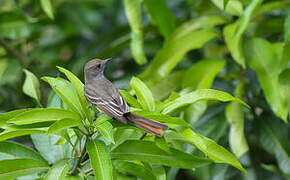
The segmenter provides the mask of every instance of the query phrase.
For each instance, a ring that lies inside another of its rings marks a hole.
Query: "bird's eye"
[[[97,68],[101,68],[101,64],[99,64],[98,63]]]

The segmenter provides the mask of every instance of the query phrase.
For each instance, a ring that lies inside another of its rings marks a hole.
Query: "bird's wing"
[[[104,94],[105,92],[96,91],[96,88],[92,87],[85,86],[85,95],[89,102],[97,107],[106,113],[118,119],[119,117],[119,119],[123,117],[123,114],[129,111],[129,108],[127,104],[122,97],[118,91],[119,90],[114,90],[117,92],[111,93],[110,92],[111,96],[106,95],[105,97]],[[109,91],[113,89],[108,90]]]

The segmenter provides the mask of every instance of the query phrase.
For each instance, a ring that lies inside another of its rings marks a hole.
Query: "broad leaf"
[[[19,114],[12,118],[8,120],[9,123],[13,123],[19,125],[35,123],[40,122],[51,121],[55,121],[67,118],[73,119],[77,121],[78,119],[80,122],[80,117],[75,113],[74,112],[63,109],[51,108],[36,108],[34,109],[27,110],[24,112]]]
[[[87,145],[87,150],[89,154],[91,166],[94,170],[95,178],[99,180],[111,180],[113,179],[112,174],[112,169],[111,158],[109,152],[108,147],[106,147],[105,143],[101,141],[97,140],[89,140],[89,141]]]
[[[166,1],[167,0],[159,0],[157,4],[155,0],[144,0],[145,5],[148,12],[150,16],[152,23],[153,24],[157,25],[160,32],[166,40],[170,34],[174,31],[175,25],[175,17],[174,15],[168,7]]]
[[[152,171],[149,169],[139,164],[131,162],[117,160],[113,162],[114,167],[120,172],[124,174],[128,174],[136,176],[142,179],[143,180],[156,180],[156,179]]]
[[[267,41],[259,38],[257,38],[247,41],[244,47],[245,54],[248,60],[250,67],[255,70],[264,93],[267,101],[270,105],[275,114],[286,122],[287,122],[288,109],[287,107],[285,98],[281,96],[280,86],[278,80],[278,73],[281,67],[281,60],[275,53],[273,45]]]
[[[217,36],[216,32],[210,29],[202,30],[198,30],[202,28],[211,27],[216,25],[223,24],[226,22],[224,18],[217,16],[208,16],[192,20],[183,24],[176,29],[170,36],[166,42],[163,47],[156,55],[150,65],[146,70],[146,71],[139,76],[143,79],[149,79],[154,78],[152,84],[154,84],[158,81],[166,77],[176,65],[188,51],[202,47],[205,43]]]
[[[2,141],[4,142],[0,142],[0,156],[3,154],[8,155],[12,158],[22,158],[33,159],[45,162],[46,163],[48,162],[37,152],[23,145],[10,141]]]
[[[23,92],[27,95],[33,98],[37,101],[38,104],[40,104],[40,87],[39,82],[35,75],[29,71],[25,69],[24,70],[26,77],[22,89],[23,87]]]
[[[0,163],[0,179],[15,179],[16,177],[23,176],[40,172],[47,170],[49,167],[46,162],[36,160],[34,159],[10,159],[8,160],[1,160]]]
[[[275,156],[278,162],[278,165],[282,172],[289,175],[290,173],[290,162],[289,147],[290,147],[288,135],[288,130],[284,123],[281,122],[274,118],[270,118],[266,117],[262,119],[264,120],[259,120],[257,125],[258,125],[257,131],[259,134],[259,138],[260,142],[265,150],[266,150],[271,154]]]
[[[135,92],[138,100],[141,105],[142,105],[143,109],[150,111],[154,111],[155,109],[155,104],[152,93],[151,92],[147,86],[138,78],[137,77],[133,77],[130,82],[130,85]]]
[[[161,109],[161,110],[163,114],[167,114],[171,113],[177,109],[187,105],[192,104],[198,101],[203,100],[216,100],[224,102],[229,101],[235,101],[240,103],[248,107],[248,105],[242,101],[225,92],[212,89],[201,89],[185,94],[178,98],[165,104]]]
[[[132,54],[135,60],[139,65],[143,65],[147,63],[147,59],[146,59],[143,45],[143,41],[142,22],[141,3],[141,0],[124,0],[125,12],[131,28],[131,45],[130,43]]]
[[[32,134],[31,137],[33,143],[35,147],[42,156],[43,157],[48,161],[51,163],[55,163],[61,159],[67,158],[71,158],[72,148],[68,143],[66,143],[63,145],[55,145],[59,139],[60,136],[54,135],[48,136],[45,134]]]
[[[226,112],[226,116],[231,128],[230,127],[229,142],[232,150],[235,155],[239,158],[245,153],[249,150],[248,144],[244,134],[244,113],[242,108],[243,108],[241,104],[236,102],[231,102],[227,107]],[[240,98],[242,98],[244,93],[244,85],[243,83],[238,86],[237,87],[235,91],[235,95]]]
[[[57,67],[59,70],[60,71],[66,75],[66,76],[72,84],[73,86],[76,90],[77,95],[81,103],[83,108],[85,111],[87,118],[89,118],[89,111],[88,113],[87,109],[89,105],[89,104],[84,94],[84,87],[83,83],[79,80],[77,76],[76,76],[71,72],[67,70],[64,68],[57,66]]]
[[[24,129],[22,130],[15,130],[7,131],[7,130],[3,132],[0,133],[0,141],[6,140],[9,139],[16,137],[32,134],[42,133],[46,132],[45,130],[31,129]]]
[[[1,127],[6,124],[7,121],[20,114],[26,111],[31,110],[29,109],[20,109],[16,110],[5,113],[0,114],[0,127]]]
[[[47,134],[51,135],[52,134],[56,134],[60,132],[65,129],[78,126],[82,126],[83,124],[80,120],[68,118],[64,118],[66,119],[62,119],[58,121],[57,121],[48,128]]]
[[[62,159],[54,164],[49,170],[44,178],[44,180],[68,180],[73,177],[77,177],[75,176],[71,176],[67,175],[68,172],[72,165],[73,161],[73,160],[66,159]]]
[[[82,106],[82,105],[79,98],[78,97],[76,89],[73,87],[71,83],[61,78],[43,77],[42,80],[43,80],[50,84],[50,85],[54,90],[60,97],[62,100],[67,106],[69,110],[76,112],[84,119],[85,115],[86,115],[85,110]]]
[[[200,167],[209,164],[211,161],[208,159],[194,156],[180,151],[175,149],[170,148],[170,153],[163,150],[159,148],[154,143],[150,141],[128,140],[123,143],[116,148],[111,152],[112,157],[117,159],[124,160],[131,160],[135,161],[137,160],[157,164],[168,166],[173,166],[182,168],[186,168],[190,169]]]
[[[119,93],[120,92],[122,96],[128,104],[134,107],[141,109],[141,105],[130,93],[125,90],[123,90],[119,89]]]
[[[192,67],[187,70],[184,76],[183,82],[183,86],[184,88],[189,87],[191,87],[195,89],[199,89],[203,88],[203,89],[207,88],[211,88],[211,86],[215,77],[216,77],[217,73],[219,73],[224,66],[225,65],[225,61],[218,60],[214,59],[210,59],[206,60],[203,60],[198,62],[192,66]]]
[[[106,121],[102,123],[103,124],[98,125],[95,127],[104,137],[107,141],[111,143],[116,143],[114,142],[113,133],[113,127],[110,122]]]
[[[214,161],[218,163],[226,163],[231,165],[237,168],[246,173],[246,171],[241,165],[235,156],[221,146],[217,144],[212,140],[206,137],[199,134],[194,133],[191,129],[187,129],[182,132],[182,135],[186,142],[196,147],[200,150],[207,156]]]

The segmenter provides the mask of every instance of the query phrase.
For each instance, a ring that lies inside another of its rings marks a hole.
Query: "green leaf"
[[[71,83],[61,78],[43,77],[44,78],[40,78],[43,80],[50,84],[50,85],[54,90],[60,97],[62,100],[67,106],[69,110],[76,112],[84,119],[85,115],[86,115],[85,110],[82,106],[82,105],[78,97],[76,90],[72,85]]]
[[[8,66],[8,64],[6,60],[5,59],[1,59],[0,62],[0,81],[2,78],[2,76]]]
[[[284,25],[284,41],[287,42],[288,41],[289,43],[290,39],[290,15],[288,15],[285,20]]]
[[[11,159],[7,160],[1,160],[0,163],[0,179],[15,179],[16,177],[23,176],[27,175],[41,172],[46,170],[49,168],[47,164],[47,163],[33,159]]]
[[[288,109],[286,104],[286,100],[281,94],[280,86],[278,80],[278,73],[281,67],[281,61],[275,53],[274,48],[269,42],[263,39],[255,38],[246,42],[244,46],[244,51],[250,66],[257,74],[259,82],[260,83],[267,101],[270,105],[275,114],[286,122],[287,122]]]
[[[198,101],[203,100],[216,100],[224,102],[229,101],[235,101],[240,103],[248,107],[249,107],[247,104],[240,100],[225,92],[212,89],[201,89],[185,94],[178,98],[172,101],[166,103],[160,110],[163,114],[167,114],[171,113],[177,109],[187,105],[192,104]]]
[[[6,124],[7,121],[16,116],[20,114],[21,113],[25,112],[26,111],[30,109],[19,109],[17,110],[16,110],[5,113],[0,114],[0,127],[1,127],[5,124]]]
[[[94,170],[95,178],[99,180],[111,180],[113,179],[112,174],[112,169],[111,158],[109,152],[108,147],[106,147],[105,143],[101,141],[97,140],[89,140],[88,144],[87,145],[87,150],[89,154],[90,160],[91,165]]]
[[[232,102],[227,106],[226,111],[226,117],[230,125],[229,142],[232,150],[235,155],[239,158],[245,153],[249,150],[248,144],[244,134],[244,113],[242,109],[243,108],[241,104],[236,102]],[[235,91],[235,95],[240,98],[242,98],[243,97],[244,85],[242,82],[236,89]]]
[[[237,16],[241,16],[243,13],[243,4],[238,0],[229,0],[228,5],[227,3],[225,10],[226,8],[226,12],[230,13],[232,15]]]
[[[113,162],[114,167],[120,172],[124,174],[128,174],[133,175],[142,179],[143,180],[156,180],[155,176],[154,175],[151,170],[139,164],[131,162],[117,160]]]
[[[9,123],[13,123],[19,125],[29,124],[33,123],[49,121],[55,121],[60,120],[66,118],[68,118],[76,120],[80,120],[80,117],[75,113],[74,112],[63,109],[51,108],[36,108],[28,110],[27,110],[15,116],[9,120],[8,121]]]
[[[112,117],[105,114],[101,114],[100,117],[99,115],[94,124],[96,126],[97,126],[105,122],[106,121],[107,121],[112,119]]]
[[[60,119],[62,120],[57,121],[48,128],[47,134],[50,135],[52,134],[56,134],[65,129],[78,126],[82,126],[83,125],[80,119],[76,119],[66,118],[64,119]]]
[[[43,157],[48,161],[51,163],[55,163],[61,159],[67,158],[71,158],[72,148],[68,143],[66,143],[63,145],[55,145],[59,139],[60,137],[61,136],[53,135],[48,136],[45,134],[32,134],[31,137],[33,143],[35,147],[42,156]]]
[[[202,47],[205,43],[213,39],[218,34],[213,29],[209,29],[199,30],[202,28],[214,27],[213,26],[226,23],[225,19],[219,16],[207,16],[196,19],[187,22],[178,27],[170,36],[164,45],[162,49],[158,52],[149,66],[144,73],[141,74],[140,77],[147,80],[153,78],[153,84],[166,77],[188,51]]]
[[[218,163],[226,163],[231,165],[244,172],[244,173],[248,173],[246,171],[241,165],[235,156],[221,146],[217,144],[212,140],[206,137],[199,134],[197,134],[190,129],[188,128],[182,132],[182,135],[186,142],[196,147],[200,150],[207,156],[215,162]]]
[[[142,21],[141,16],[142,18],[141,7],[141,1],[139,0],[124,0],[124,3],[126,15],[129,22],[129,24],[131,28],[131,45],[130,43],[132,54],[135,60],[139,65],[143,65],[147,63],[147,61],[144,50],[143,43]]]
[[[209,60],[204,60],[200,61],[187,70],[184,76],[183,82],[183,86],[184,88],[189,87],[193,87],[191,88],[198,89],[211,88],[214,79],[224,66],[225,65],[225,61],[218,60],[214,59],[207,59]]]
[[[243,54],[242,53],[242,45],[241,47],[242,41],[241,36],[238,36],[234,37],[234,33],[236,32],[237,27],[237,23],[232,23],[234,24],[230,24],[224,27],[223,32],[224,38],[227,46],[230,51],[232,56],[234,60],[244,68],[245,68],[245,59]]]
[[[134,111],[134,113],[143,117],[149,119],[161,122],[166,123],[172,124],[179,125],[187,127],[191,127],[191,125],[187,123],[187,122],[180,118],[176,117],[174,117],[163,114],[157,112],[141,111]]]
[[[96,126],[95,128],[100,132],[101,132],[101,133],[107,141],[111,143],[116,143],[114,142],[113,133],[113,126],[107,121],[106,121],[101,124]]]
[[[130,82],[130,87],[135,91],[137,98],[139,102],[145,110],[152,111],[156,110],[155,109],[155,104],[153,96],[151,92],[147,86],[138,78],[137,77],[133,77]]]
[[[263,0],[252,0],[250,4],[248,5],[243,14],[239,19],[238,22],[238,26],[235,33],[235,37],[241,37],[243,33],[244,33],[250,22],[252,15],[257,8],[262,4]]]
[[[155,0],[144,0],[145,5],[148,12],[150,16],[152,23],[153,24],[157,25],[160,32],[163,36],[166,40],[170,34],[174,31],[175,25],[175,17],[168,7],[166,0],[159,0],[157,4]]]
[[[290,76],[290,68],[287,68],[285,69],[280,73],[278,78],[280,79],[278,80],[281,88],[281,93],[283,98],[284,97],[286,99],[288,107],[288,112],[290,117],[290,80],[289,82]]]
[[[163,166],[159,166],[155,165],[152,167],[153,172],[155,175],[157,180],[167,180],[166,176],[166,172],[164,167]]]
[[[41,6],[44,11],[50,19],[54,19],[54,17],[52,5],[50,0],[40,0],[41,4]]]
[[[120,92],[122,96],[128,104],[134,107],[141,109],[141,105],[130,93],[125,90],[123,90],[119,89],[119,93]]]
[[[45,162],[46,163],[48,162],[37,152],[23,145],[10,141],[1,141],[0,144],[0,157],[2,153],[3,154],[11,156],[13,158],[22,158],[33,159]]]
[[[29,71],[25,69],[24,70],[26,77],[23,86],[23,92],[27,95],[33,98],[37,101],[38,104],[40,104],[40,87],[39,82],[37,78],[34,74]]]
[[[44,130],[36,130],[30,129],[26,130],[25,129],[21,130],[17,130],[5,131],[1,133],[0,134],[0,141],[6,140],[9,139],[16,137],[32,134],[43,133],[46,131]]]
[[[67,159],[62,159],[56,163],[50,168],[45,177],[44,180],[69,180],[69,178],[73,177],[77,177],[75,176],[71,176],[67,175],[68,172],[72,165],[72,162],[74,161]]]
[[[184,75],[184,71],[178,71],[170,74],[165,78],[160,81],[153,86],[151,87],[151,91],[155,100],[161,100],[169,96],[170,94],[171,93],[180,89],[182,85],[182,80]]]
[[[268,1],[267,3],[267,1],[259,7],[254,13],[252,17],[255,18],[260,15],[261,15],[270,11],[276,10],[284,8],[288,8],[290,4],[290,2],[288,1]]]
[[[132,139],[136,140],[140,138],[141,137],[141,133],[135,130],[136,129],[121,128],[117,128],[115,132],[114,131],[114,136],[115,144],[113,145],[111,145],[111,151],[121,144],[127,140]]]
[[[66,76],[72,84],[76,91],[78,97],[80,101],[82,106],[85,111],[87,118],[89,118],[89,113],[87,109],[89,105],[89,104],[84,94],[84,84],[79,80],[77,76],[76,76],[71,72],[62,67],[57,66],[57,67],[59,70],[60,71],[66,75]]]
[[[282,172],[289,175],[290,173],[290,164],[289,145],[288,130],[284,123],[281,122],[276,119],[266,117],[258,121],[257,132],[258,132],[260,142],[265,150],[267,150],[269,153],[274,155],[277,160],[279,168],[280,168]]]
[[[194,156],[180,151],[175,149],[170,148],[170,153],[163,150],[157,147],[154,143],[150,141],[128,140],[123,143],[116,148],[111,152],[112,157],[117,159],[124,160],[131,160],[135,161],[137,160],[157,164],[168,166],[171,166],[190,169],[200,167],[209,164],[211,161],[208,159]]]

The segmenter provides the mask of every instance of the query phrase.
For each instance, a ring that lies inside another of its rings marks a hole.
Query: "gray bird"
[[[85,75],[85,84],[84,89],[85,95],[88,101],[102,111],[115,119],[120,121],[125,124],[129,122],[138,127],[146,131],[159,136],[163,136],[163,130],[168,129],[168,126],[162,123],[156,121],[150,120],[130,112],[129,111],[129,107],[128,105],[114,85],[104,76],[104,70],[106,63],[111,59],[101,60],[97,59],[93,59],[86,64],[84,69]]]

